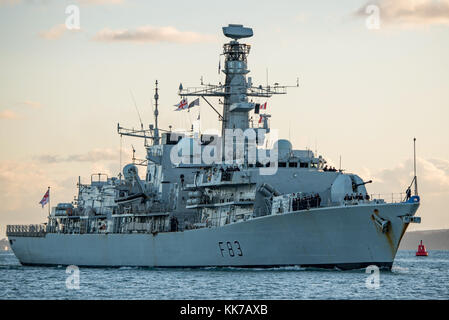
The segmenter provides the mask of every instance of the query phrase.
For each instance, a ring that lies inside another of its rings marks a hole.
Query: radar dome
[[[288,159],[290,156],[292,149],[292,145],[290,141],[283,139],[279,139],[281,140],[277,140],[274,145],[274,149],[277,148],[278,154],[278,158],[280,161],[284,161]]]

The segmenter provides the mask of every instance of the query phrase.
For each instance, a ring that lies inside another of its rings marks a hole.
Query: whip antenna
[[[141,126],[142,130],[143,128],[143,124],[138,108],[133,94],[131,90],[130,91],[130,92],[135,108],[138,115]]]
[[[418,194],[417,176],[416,169],[416,139],[415,136],[413,141],[414,145],[414,176],[415,192],[416,197]]]

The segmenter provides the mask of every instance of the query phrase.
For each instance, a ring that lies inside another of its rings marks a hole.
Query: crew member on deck
[[[408,201],[411,197],[411,190],[409,186],[406,191],[406,198]]]

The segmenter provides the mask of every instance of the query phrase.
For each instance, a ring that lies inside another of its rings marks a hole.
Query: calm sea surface
[[[250,269],[227,268],[182,269],[126,268],[79,268],[79,290],[66,288],[66,279],[72,274],[66,274],[66,267],[22,267],[12,252],[0,252],[0,299],[449,299],[449,251],[429,251],[429,257],[415,257],[414,251],[399,251],[392,271],[379,271],[379,289],[367,288],[366,282],[369,275],[364,270],[345,271],[296,268]]]

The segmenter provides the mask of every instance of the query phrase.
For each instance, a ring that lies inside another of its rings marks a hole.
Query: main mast
[[[250,72],[247,68],[247,57],[250,51],[250,45],[238,43],[238,39],[251,37],[253,34],[252,28],[246,28],[240,25],[231,25],[222,28],[225,35],[233,40],[223,46],[224,50],[223,53],[225,57],[225,64],[223,72],[226,74],[223,114],[222,135],[224,137],[225,129],[240,129],[244,130],[249,127],[248,114],[254,107],[254,104],[248,102],[247,90],[251,85],[251,81],[247,82],[246,75]]]
[[[158,145],[159,143],[160,138],[159,135],[158,116],[159,112],[158,111],[158,101],[159,97],[158,90],[158,82],[156,79],[155,86],[155,92],[154,97],[155,103],[154,118],[155,122],[154,133],[154,141],[153,139],[154,145]]]
[[[253,86],[251,77],[246,78],[249,71],[247,67],[247,57],[250,51],[251,46],[247,44],[242,44],[238,40],[244,38],[248,38],[253,36],[253,29],[236,24],[231,24],[223,29],[224,35],[233,40],[223,45],[223,54],[225,58],[224,70],[219,70],[225,73],[226,77],[225,84],[214,85],[208,84],[200,88],[183,88],[182,83],[180,86],[179,95],[183,98],[190,96],[201,97],[218,113],[222,124],[222,142],[224,143],[225,132],[227,128],[232,130],[239,129],[243,131],[249,128],[249,112],[255,109],[256,104],[248,101],[248,97],[264,97],[268,98],[275,94],[286,94],[286,86],[279,86],[277,83],[273,86]],[[223,106],[223,114],[220,114],[205,97],[220,97],[224,99]]]
[[[129,129],[121,127],[119,123],[117,125],[117,131],[120,136],[129,136],[141,138],[153,140],[153,145],[158,145],[160,142],[160,131],[168,131],[159,128],[158,121],[158,117],[159,113],[158,108],[159,104],[158,81],[157,79],[155,82],[155,91],[154,98],[155,102],[154,117],[154,125],[152,124],[149,125],[149,129],[144,129],[143,126],[140,130],[138,129]],[[145,144],[147,146],[146,141]]]

